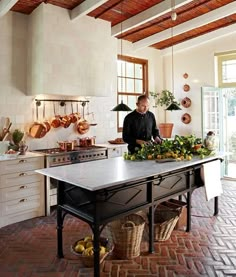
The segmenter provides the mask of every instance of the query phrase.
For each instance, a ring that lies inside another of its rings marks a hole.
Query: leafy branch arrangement
[[[180,136],[176,135],[173,140],[163,140],[162,144],[155,144],[151,142],[147,144],[142,145],[142,149],[136,149],[136,152],[134,154],[124,153],[124,159],[129,160],[144,160],[163,159],[170,158],[174,159],[178,161],[185,160],[191,160],[194,154],[195,155],[201,158],[214,154],[214,151],[209,150],[202,145],[202,139],[195,136],[196,135]]]
[[[154,107],[160,106],[164,106],[167,107],[171,105],[169,104],[174,104],[179,107],[180,107],[180,103],[176,101],[174,94],[170,91],[166,89],[165,89],[160,92],[162,93],[153,92],[149,92],[149,94],[153,97],[155,102],[155,106]]]

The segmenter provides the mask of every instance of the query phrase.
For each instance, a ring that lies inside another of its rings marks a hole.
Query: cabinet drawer
[[[109,148],[108,151],[108,158],[112,158],[121,156],[122,154],[122,149],[119,147],[115,147],[113,148]]]
[[[40,187],[44,185],[40,182],[35,182],[37,183],[33,183],[25,185],[21,185],[5,188],[1,189],[0,192],[0,202],[11,201],[9,200],[19,199],[23,199],[33,195],[40,195],[41,192],[43,188]]]
[[[4,188],[21,185],[25,185],[36,182],[41,181],[43,181],[44,176],[33,171],[25,171],[27,172],[22,171],[17,173],[8,174],[0,176],[0,188]]]
[[[33,209],[25,212],[21,212],[19,213],[6,216],[4,216],[0,217],[0,228],[2,228],[4,226],[18,222],[25,220],[30,219],[35,217],[44,216],[44,210],[40,209]],[[1,209],[1,204],[0,207]]]
[[[35,195],[33,196],[25,197],[14,200],[13,200],[6,202],[0,203],[0,216],[13,215],[14,215],[20,212],[25,212],[31,210],[41,209],[40,196],[41,195]]]
[[[32,158],[19,158],[12,160],[8,160],[0,162],[0,174],[5,174],[18,172],[22,172],[30,170],[34,170],[42,168],[44,168],[44,162],[43,157],[34,157]]]

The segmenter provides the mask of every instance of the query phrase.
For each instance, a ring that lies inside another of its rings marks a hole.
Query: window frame
[[[148,60],[146,59],[138,58],[129,56],[121,55],[119,54],[117,57],[117,61],[119,60],[136,64],[138,64],[142,65],[142,80],[143,82],[142,91],[143,89],[142,93],[128,92],[119,92],[118,89],[118,78],[121,76],[118,76],[118,69],[117,72],[117,104],[119,104],[119,97],[123,98],[125,96],[135,96],[137,100],[138,96],[139,96],[143,94],[148,96]],[[123,127],[120,127],[120,123],[119,119],[120,115],[119,113],[121,112],[117,112],[117,130],[118,132],[122,132],[123,131]],[[127,77],[128,78],[130,79],[130,77]],[[122,74],[123,76],[125,75],[123,74]],[[126,73],[125,76],[126,77]]]
[[[222,75],[223,77],[223,65],[222,67],[223,62],[232,60],[236,60],[236,51],[229,51],[231,52],[227,52],[219,53],[215,55],[217,59],[218,73],[218,87],[223,88],[225,88],[236,87],[236,82],[224,83],[223,80]]]

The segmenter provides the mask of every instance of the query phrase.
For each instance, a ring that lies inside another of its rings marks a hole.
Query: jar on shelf
[[[217,150],[218,150],[219,146],[219,142],[218,138],[213,131],[209,131],[207,134],[206,138],[204,140],[204,144],[207,149],[212,151]]]

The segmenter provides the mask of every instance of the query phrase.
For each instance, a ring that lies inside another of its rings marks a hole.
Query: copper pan
[[[36,103],[36,119],[37,121],[33,123],[29,129],[29,135],[33,138],[42,138],[46,135],[47,131],[47,129],[44,123],[39,122],[38,117],[38,106]]]
[[[43,112],[43,120],[44,120],[43,124],[46,126],[47,132],[49,132],[51,128],[51,125],[49,121],[45,119],[45,110],[46,110],[45,106],[45,102],[44,101]]]
[[[84,114],[84,108],[85,104],[82,103],[83,114],[83,118],[79,120],[79,121],[76,128],[77,128],[77,132],[80,134],[84,134],[88,132],[90,128],[90,125],[88,121],[86,119],[85,121]]]
[[[76,113],[74,113],[73,108],[73,104],[71,101],[71,112],[73,112],[69,115],[71,119],[71,123],[76,123],[78,120]]]
[[[61,116],[61,120],[60,124],[62,127],[67,128],[71,125],[71,117],[68,115],[66,115],[66,104],[63,102],[61,102],[61,105],[64,106],[64,112],[65,114],[62,118]]]
[[[58,115],[56,115],[55,103],[53,103],[54,113],[54,117],[51,121],[51,125],[53,128],[57,128],[61,126],[60,124],[61,124],[60,116]]]

